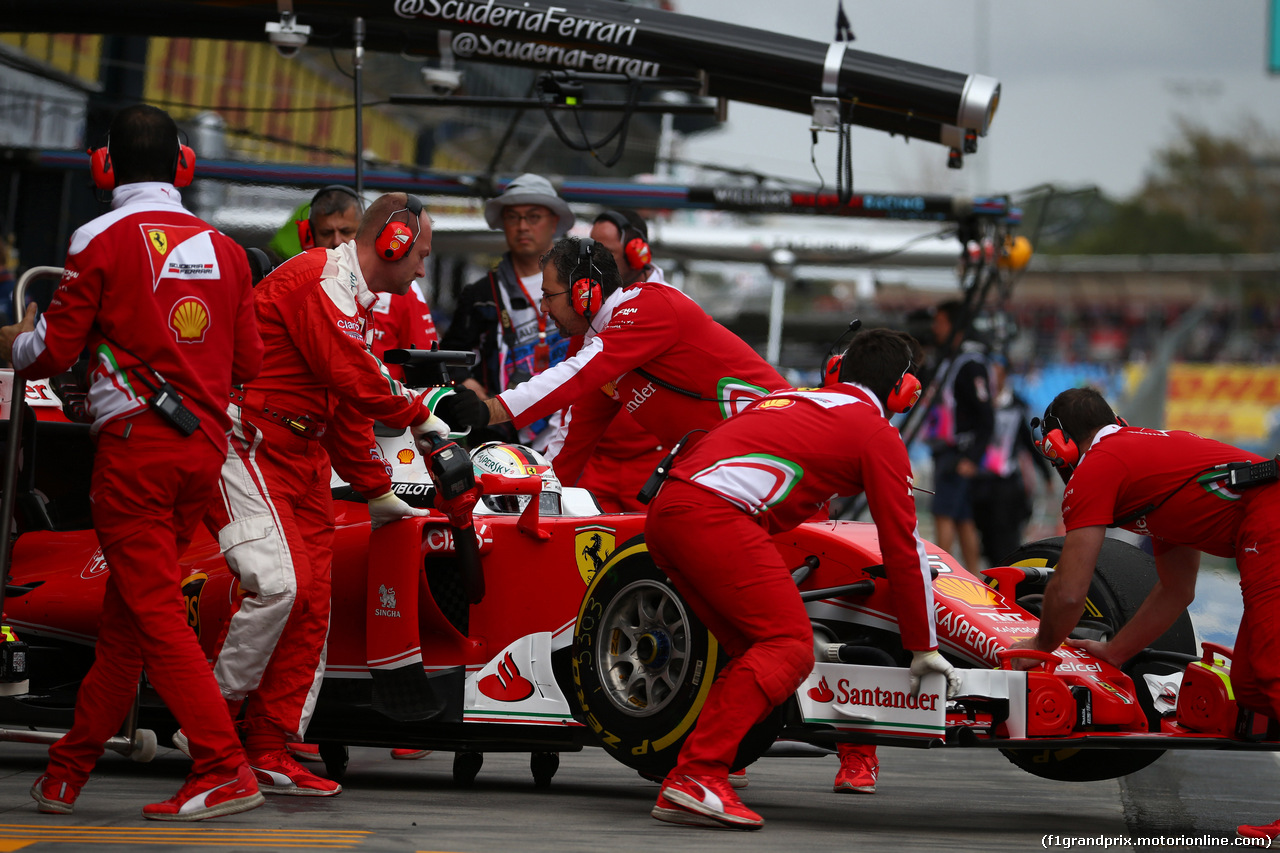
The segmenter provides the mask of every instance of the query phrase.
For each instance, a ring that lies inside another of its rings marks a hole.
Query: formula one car
[[[549,785],[561,753],[596,744],[643,774],[668,772],[725,654],[649,559],[640,514],[603,514],[588,491],[560,487],[535,454],[515,446],[489,447],[472,459],[453,444],[442,445],[425,461],[406,433],[378,437],[400,497],[433,513],[371,530],[363,499],[336,480],[334,587],[327,671],[307,739],[318,743],[330,776],[342,775],[348,745],[454,750],[454,779],[464,786],[474,781],[486,751],[529,752],[535,782]],[[849,521],[811,522],[776,537],[812,618],[818,665],[792,701],[755,727],[737,756],[745,767],[780,737],[825,746],[845,740],[895,746],[1000,748],[1019,768],[1046,778],[1083,781],[1121,776],[1146,766],[1168,748],[1279,749],[1280,733],[1272,722],[1237,708],[1229,687],[1229,650],[1208,645],[1199,659],[1187,615],[1123,671],[1075,649],[1030,654],[1044,663],[1029,673],[1008,670],[1011,642],[1034,633],[1040,599],[1061,547],[1061,539],[1026,544],[1008,565],[975,576],[930,544],[940,650],[964,670],[962,696],[946,701],[941,676],[927,677],[918,697],[907,691],[906,663],[872,524]],[[104,584],[109,571],[89,525],[87,488],[92,452],[85,425],[64,422],[55,390],[38,382],[23,393],[37,415],[7,440],[20,475],[5,498],[17,521],[4,621],[27,645],[28,692],[0,699],[0,739],[48,741],[70,723],[76,687],[92,660]],[[1106,542],[1077,636],[1108,637],[1134,613],[1156,577],[1151,559],[1130,545]],[[211,654],[240,592],[213,539],[201,533],[183,558],[188,619]],[[143,681],[137,723],[166,740],[177,726]],[[132,724],[112,748],[146,758],[155,740],[133,735]]]

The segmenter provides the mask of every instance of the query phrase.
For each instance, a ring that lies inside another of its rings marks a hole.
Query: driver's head
[[[854,382],[871,390],[886,408],[889,396],[906,373],[914,374],[917,365],[922,362],[923,354],[919,343],[911,336],[903,332],[882,328],[863,331],[853,336],[851,341],[844,353],[838,378],[839,382]]]
[[[113,118],[108,142],[112,168],[117,186],[125,184],[151,181],[172,183],[175,177],[180,143],[176,124],[166,111],[144,104],[138,104],[120,110]]]
[[[353,190],[341,185],[332,185],[322,189],[313,197],[308,217],[310,232],[313,246],[332,249],[355,238],[360,223],[362,207],[359,198]]]

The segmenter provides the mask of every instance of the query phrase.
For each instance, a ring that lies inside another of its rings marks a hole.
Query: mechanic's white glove
[[[406,517],[425,516],[429,514],[430,510],[423,508],[415,508],[410,506],[391,491],[369,500],[368,507],[373,530]]]
[[[961,679],[959,674],[955,669],[939,652],[935,651],[912,651],[913,657],[910,667],[910,678],[909,685],[912,696],[918,696],[922,676],[931,672],[942,673],[945,677],[947,682],[946,697],[951,698],[957,694],[961,687]]]
[[[429,457],[434,448],[431,438],[434,434],[445,441],[449,440],[451,430],[446,422],[432,414],[426,420],[419,424],[411,427],[411,432],[417,448],[424,458]]]

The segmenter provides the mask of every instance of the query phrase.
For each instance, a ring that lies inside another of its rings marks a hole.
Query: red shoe
[[[744,805],[725,777],[684,775],[667,778],[660,793],[669,803],[715,820],[719,826],[747,830],[760,829],[763,825],[763,819]]]
[[[49,814],[72,814],[74,803],[80,792],[79,787],[55,779],[48,774],[44,774],[37,779],[30,791],[32,798],[39,804],[38,812]]]
[[[412,760],[424,758],[430,755],[432,750],[421,749],[393,748],[391,751],[391,758],[398,760]]]
[[[839,744],[838,749],[841,764],[834,781],[833,790],[837,793],[854,793],[875,794],[879,765],[874,746]]]
[[[661,821],[679,825],[717,827],[721,825],[714,819],[682,807],[667,799],[661,792],[651,812],[651,816]]]
[[[316,744],[304,743],[289,743],[287,746],[288,751],[296,760],[301,761],[319,762],[323,761],[319,752],[319,746]]]
[[[740,770],[730,772],[728,778],[730,785],[735,789],[739,789],[748,787],[749,781],[745,768]]]
[[[340,783],[317,776],[301,766],[284,749],[270,752],[249,756],[249,763],[262,791],[266,793],[296,796],[313,796],[320,797],[333,796],[342,792]]]
[[[264,799],[249,767],[242,765],[235,775],[204,774],[188,776],[186,783],[174,796],[165,801],[144,806],[142,812],[145,818],[153,820],[176,821],[194,821],[243,812],[253,809],[263,804]]]
[[[1273,839],[1280,836],[1280,820],[1266,825],[1241,825],[1237,827],[1237,832],[1238,836],[1246,838]]]

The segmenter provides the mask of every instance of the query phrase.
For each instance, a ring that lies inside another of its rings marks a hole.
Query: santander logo
[[[534,693],[534,684],[521,675],[509,651],[497,667],[497,671],[479,680],[478,688],[482,694],[497,701],[510,702],[520,702]]]
[[[820,680],[818,686],[811,688],[807,691],[809,698],[818,703],[828,703],[834,700],[835,695],[829,686],[824,675]]]

